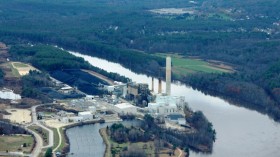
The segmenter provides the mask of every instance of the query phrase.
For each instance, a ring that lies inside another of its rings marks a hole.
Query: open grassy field
[[[24,68],[29,67],[29,65],[22,63],[18,62],[14,62],[13,65],[17,68]]]
[[[43,146],[46,146],[48,143],[49,136],[48,131],[38,126],[32,125],[28,127],[30,129],[36,132],[42,137],[43,141]]]
[[[182,56],[174,54],[168,56],[171,56],[172,64],[172,71],[175,75],[179,76],[183,76],[187,75],[191,73],[201,72],[208,73],[226,73],[231,72],[231,70],[222,68],[223,67],[219,67],[219,65],[215,65],[212,63],[211,63],[198,59],[185,58]],[[157,56],[164,57],[164,58],[169,54],[166,54],[158,53]]]
[[[145,152],[148,156],[153,157],[155,156],[154,151],[155,153],[154,143],[152,141],[148,142],[144,142],[128,143],[122,143],[120,144],[115,142],[110,139],[109,140],[112,147],[112,150],[114,150],[119,153],[120,152],[126,147],[128,147],[132,145],[137,145],[137,147],[138,147],[144,151],[145,151]],[[119,155],[120,154],[116,155],[119,156]]]
[[[11,62],[12,67],[15,69],[20,76],[26,75],[28,74],[30,70],[37,70],[37,69],[30,65],[24,63],[18,62]]]
[[[34,142],[33,137],[29,135],[16,135],[12,136],[0,136],[0,151],[7,151],[5,150],[12,151],[22,151],[26,153],[30,153]],[[26,143],[26,147],[20,147],[25,143]]]
[[[13,67],[14,66],[10,63],[8,63],[8,65],[11,69],[11,72],[12,76],[16,77],[20,77],[20,75],[17,69]]]

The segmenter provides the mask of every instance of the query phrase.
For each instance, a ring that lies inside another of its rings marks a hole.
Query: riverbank
[[[108,137],[106,132],[106,128],[101,128],[99,131],[100,134],[106,146],[106,151],[105,149],[104,157],[111,157],[111,145],[109,141],[109,137]]]
[[[104,123],[104,120],[99,120],[95,121],[91,121],[76,123],[68,125],[65,126],[61,128],[62,130],[61,138],[63,136],[65,140],[65,141],[64,145],[63,143],[64,147],[60,149],[63,151],[61,152],[62,156],[66,156],[70,151],[70,143],[69,138],[66,133],[67,130],[75,127],[87,125],[90,125],[98,123]]]

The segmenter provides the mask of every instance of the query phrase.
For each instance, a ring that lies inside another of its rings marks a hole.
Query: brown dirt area
[[[16,69],[17,69],[18,73],[22,76],[27,75],[28,74],[30,70],[38,70],[32,66],[31,65],[19,62],[11,62],[12,66]],[[18,66],[18,65],[22,65],[23,66]]]
[[[6,109],[7,112],[11,113],[11,115],[4,115],[4,119],[9,119],[11,122],[23,124],[26,123],[30,123],[32,120],[31,115],[31,111],[26,109]]]

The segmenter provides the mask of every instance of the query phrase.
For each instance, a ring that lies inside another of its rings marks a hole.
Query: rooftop
[[[128,103],[121,103],[116,105],[115,106],[121,109],[129,108],[132,107],[136,107]]]
[[[79,115],[91,115],[91,112],[89,111],[85,111],[87,112],[79,112]]]

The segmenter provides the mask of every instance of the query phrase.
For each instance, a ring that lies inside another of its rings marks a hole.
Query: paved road
[[[92,75],[105,81],[110,85],[113,85],[114,83],[114,81],[105,76],[90,70],[81,70],[88,73]]]
[[[32,123],[30,125],[34,124],[40,127],[41,127],[49,132],[49,141],[47,146],[43,146],[43,141],[41,137],[38,133],[31,130],[26,127],[28,130],[34,134],[36,142],[36,144],[31,154],[32,157],[38,157],[43,148],[53,147],[54,139],[53,140],[54,136],[53,131],[50,129],[41,124],[37,119],[37,115],[36,110],[37,107],[45,105],[50,105],[48,104],[42,104],[40,105],[32,106],[31,110],[32,112]]]
[[[179,150],[180,154],[179,153],[178,157],[182,157],[182,150],[180,148],[176,148]]]

